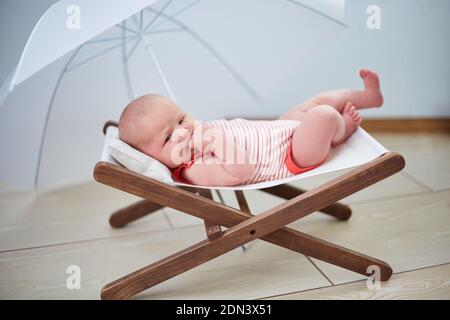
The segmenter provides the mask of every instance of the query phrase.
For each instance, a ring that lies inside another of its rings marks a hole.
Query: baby
[[[357,109],[380,107],[383,103],[378,74],[364,68],[359,73],[365,85],[365,91],[339,90],[321,93],[315,96],[284,114],[278,120],[268,121],[251,121],[242,119],[209,121],[204,123],[195,121],[168,98],[158,95],[145,95],[128,104],[120,117],[119,126],[120,139],[144,153],[158,160],[170,169],[175,180],[203,186],[230,186],[248,184],[289,177],[315,168],[324,162],[331,148],[343,144],[356,130],[362,121]]]

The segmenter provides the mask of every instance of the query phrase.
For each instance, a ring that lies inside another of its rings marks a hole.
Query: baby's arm
[[[245,175],[239,176],[235,176],[231,174],[225,168],[223,164],[218,164],[194,163],[190,168],[183,171],[183,176],[191,183],[196,185],[213,186],[233,186],[240,185],[247,182],[251,177],[252,173],[248,173]]]
[[[232,177],[240,177],[248,179],[252,177],[256,170],[255,164],[251,161],[249,153],[242,147],[231,137],[227,135],[221,135],[219,131],[215,136],[216,141],[212,142],[206,147],[207,151],[207,156],[211,162],[218,163],[222,165],[225,171],[227,171]]]
[[[228,186],[245,184],[252,178],[256,170],[254,162],[252,162],[248,153],[245,149],[235,142],[233,138],[227,135],[224,135],[216,129],[206,126],[202,126],[203,135],[193,137],[198,141],[197,146],[202,146],[203,157],[200,162],[198,159],[191,168],[184,171],[185,178],[194,184],[205,185]]]

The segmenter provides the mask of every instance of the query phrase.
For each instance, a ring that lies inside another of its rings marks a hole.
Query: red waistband
[[[314,169],[318,167],[322,164],[322,162],[316,165],[301,168],[296,165],[292,157],[292,143],[290,143],[287,149],[287,152],[285,160],[285,164],[288,170],[295,175],[309,171]]]

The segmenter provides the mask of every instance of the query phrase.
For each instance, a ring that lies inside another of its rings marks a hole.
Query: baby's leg
[[[343,90],[336,90],[322,93],[317,95],[298,106],[295,107],[280,117],[282,119],[301,120],[306,112],[311,109],[320,105],[328,105],[334,107],[338,112],[342,113],[346,103],[349,102],[358,109],[368,108],[381,106],[383,103],[383,97],[380,88],[379,79],[377,74],[371,71],[362,68],[360,75],[364,82],[365,87],[365,91]]]
[[[321,163],[327,156],[331,146],[335,146],[341,144],[350,137],[361,123],[361,119],[354,106],[347,104],[344,108],[342,115],[333,107],[326,105],[318,106],[310,110],[305,113],[301,122],[294,132],[292,139],[292,155],[295,163],[300,167],[306,167],[315,165]]]

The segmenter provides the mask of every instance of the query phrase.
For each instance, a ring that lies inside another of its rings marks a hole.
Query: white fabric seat
[[[360,127],[345,143],[336,148],[332,149],[329,155],[324,163],[316,169],[294,176],[288,178],[247,185],[228,187],[217,186],[213,187],[196,185],[195,187],[200,188],[228,190],[247,190],[267,188],[295,181],[300,179],[362,165],[380,156],[388,151],[364,130]],[[109,126],[106,132],[106,136],[103,148],[101,160],[126,167],[128,169],[171,185],[188,186],[192,185],[173,181],[171,174],[169,169],[159,162],[151,157],[133,148],[118,138],[118,131],[117,127]]]

